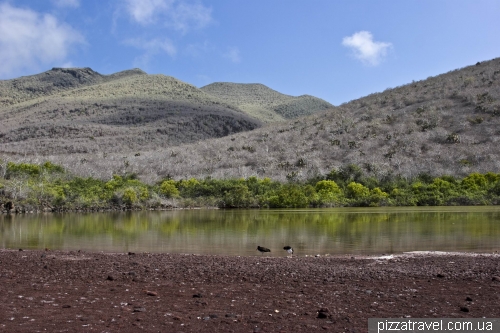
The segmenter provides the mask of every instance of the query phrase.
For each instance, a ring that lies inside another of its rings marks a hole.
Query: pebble
[[[323,319],[328,317],[328,315],[326,313],[322,312],[318,312],[317,318]]]
[[[322,318],[320,319],[328,318],[329,309],[327,308],[320,308],[322,309],[318,310],[317,318]]]

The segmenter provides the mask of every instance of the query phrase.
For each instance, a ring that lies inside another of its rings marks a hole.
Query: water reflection
[[[385,208],[281,210],[196,210],[157,212],[131,212],[76,214],[0,215],[1,248],[7,248],[83,250],[114,252],[156,252],[243,255],[261,255],[256,249],[257,245],[269,247],[273,252],[265,255],[286,256],[283,246],[292,245],[297,255],[328,254],[375,254],[422,250],[491,252],[500,249],[500,208],[484,207]]]

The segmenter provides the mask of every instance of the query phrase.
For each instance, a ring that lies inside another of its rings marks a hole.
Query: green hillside
[[[321,99],[308,95],[304,95],[296,97],[283,94],[271,89],[264,85],[260,84],[246,84],[218,82],[199,88],[206,93],[221,99],[229,103],[237,106],[246,113],[267,123],[296,118],[333,108],[333,105]]]

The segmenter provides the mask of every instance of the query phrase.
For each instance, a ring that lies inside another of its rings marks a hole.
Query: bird
[[[292,256],[293,256],[293,252],[294,252],[293,248],[290,246],[286,246],[282,248],[287,251],[287,253],[291,255]]]
[[[259,246],[258,245],[257,250],[260,251],[262,253],[267,252],[271,252],[271,250],[267,248]]]

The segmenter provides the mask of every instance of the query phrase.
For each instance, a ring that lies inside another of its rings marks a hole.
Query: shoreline
[[[152,211],[166,211],[185,210],[189,210],[208,209],[206,210],[221,209],[220,207],[207,206],[205,207],[173,207],[153,208],[149,207],[139,208],[119,207],[101,208],[75,209],[68,209],[42,208],[38,207],[37,209],[18,209],[16,208],[9,211],[5,210],[1,210],[0,214],[4,215],[25,214],[31,214],[54,213],[95,213],[118,212],[129,212]]]
[[[324,254],[315,254],[295,255],[291,256],[285,254],[277,256],[268,256],[260,254],[250,255],[214,254],[202,253],[161,252],[138,251],[132,252],[102,251],[104,250],[92,251],[83,249],[59,249],[39,248],[35,249],[29,248],[0,248],[0,253],[5,252],[39,252],[43,254],[50,253],[71,254],[80,253],[105,255],[114,256],[131,255],[164,256],[187,256],[225,258],[253,258],[271,260],[311,258],[324,258],[336,260],[342,260],[346,259],[353,260],[403,260],[415,258],[452,257],[462,257],[466,258],[485,257],[489,257],[498,258],[500,263],[500,251],[486,252],[454,251],[425,250],[407,251],[388,254],[384,253],[378,254],[360,254],[354,253],[332,254],[328,253]]]

